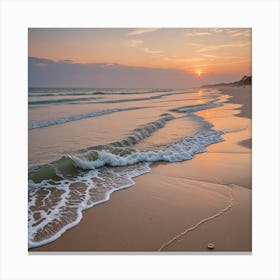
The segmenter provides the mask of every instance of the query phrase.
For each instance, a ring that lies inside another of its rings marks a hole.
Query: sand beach
[[[59,238],[53,242],[29,250],[30,255],[39,252],[153,252],[159,253],[170,252],[251,252],[252,248],[251,209],[252,186],[251,177],[251,94],[251,86],[226,86],[219,87],[221,98],[224,102],[224,106],[203,110],[196,113],[207,121],[213,124],[215,129],[224,131],[223,137],[224,141],[207,146],[207,152],[196,154],[193,159],[180,162],[157,162],[151,165],[151,172],[134,178],[135,186],[112,193],[110,200],[83,211],[83,217],[79,224],[67,231]],[[216,247],[210,251],[207,247],[210,242]]]

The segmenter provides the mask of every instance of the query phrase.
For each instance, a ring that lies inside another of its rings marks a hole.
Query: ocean
[[[178,162],[190,160],[198,153],[207,152],[207,146],[222,141],[223,132],[213,128],[212,124],[196,114],[196,112],[223,106],[219,90],[195,88],[183,89],[138,89],[52,88],[29,88],[28,97],[28,111],[29,115],[28,130],[28,230],[28,244],[29,248],[40,246],[48,243],[58,238],[68,229],[78,224],[82,218],[82,211],[100,203],[108,201],[112,192],[133,186],[135,177],[152,171],[154,162]]]

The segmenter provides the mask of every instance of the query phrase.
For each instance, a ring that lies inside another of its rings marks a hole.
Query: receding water
[[[192,159],[195,154],[205,152],[208,145],[222,141],[221,136],[223,132],[214,130],[211,124],[198,116],[196,112],[223,105],[217,90],[187,89],[183,90],[163,89],[29,89],[29,247],[40,246],[56,239],[66,230],[77,224],[82,217],[81,211],[109,199],[111,192],[134,185],[133,178],[142,174],[149,172],[151,163],[159,161],[177,162]]]

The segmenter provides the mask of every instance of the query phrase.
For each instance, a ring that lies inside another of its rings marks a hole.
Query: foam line
[[[182,232],[178,234],[174,237],[168,241],[162,244],[158,250],[159,251],[161,251],[165,249],[169,246],[174,243],[182,237],[186,235],[188,233],[196,229],[201,225],[220,216],[230,209],[233,205],[233,200],[234,200],[232,187],[229,186],[229,185],[227,186],[229,189],[229,201],[227,206],[217,213],[200,221],[194,225],[188,228]]]
[[[207,128],[209,129],[203,129],[194,135],[186,138],[179,142],[170,146],[166,149],[154,151],[133,151],[123,156],[106,151],[102,150],[98,151],[98,155],[97,159],[93,161],[86,158],[88,157],[71,155],[70,157],[73,161],[75,166],[85,170],[95,169],[104,166],[123,166],[135,164],[141,162],[152,162],[161,161],[174,162],[178,162],[191,159],[195,154],[205,152],[208,145],[222,141],[221,137],[222,133],[221,131],[217,131]]]
[[[88,96],[95,95],[116,95],[120,94],[120,95],[141,94],[145,94],[162,92],[166,92],[175,91],[171,89],[164,89],[144,90],[127,91],[123,90],[110,90],[104,91],[100,90],[86,91],[84,92],[80,91],[74,92],[76,91],[60,91],[62,92],[56,91],[56,93],[54,88],[54,92],[41,92],[37,91],[32,92],[33,88],[29,93],[30,98],[31,97],[38,97],[59,96],[81,96],[86,95],[84,96],[90,95]]]
[[[71,98],[65,98],[53,100],[54,99],[36,100],[32,100],[27,103],[30,105],[39,105],[56,104],[67,103],[76,104],[80,104],[80,102],[82,102],[86,104],[107,104],[122,103],[138,101],[143,101],[148,100],[159,99],[163,97],[172,95],[181,94],[186,94],[191,92],[189,91],[177,91],[175,92],[167,93],[153,96],[137,98],[108,100],[97,101],[93,101],[91,100],[101,99],[96,95],[98,94],[94,94],[97,96],[92,95],[91,97]],[[89,102],[84,102],[84,101],[88,101]]]
[[[48,209],[47,204],[51,202],[50,196],[42,202],[42,210],[30,210],[36,203],[36,192],[39,192],[39,197],[41,192],[55,187],[50,185],[46,189],[43,185],[39,186],[35,186],[29,194],[31,198],[29,203],[28,228],[28,248],[33,248],[47,244],[59,238],[64,232],[78,224],[82,218],[82,211],[90,208],[94,206],[108,201],[113,192],[133,186],[136,183],[131,179],[146,173],[147,173],[151,170],[148,163],[147,163],[136,166],[133,170],[118,170],[119,173],[111,172],[112,178],[108,177],[106,171],[103,175],[94,171],[88,172],[84,177],[78,177],[76,181],[65,180],[62,186],[56,188],[64,191],[58,204],[54,205]],[[76,182],[81,182],[82,180],[87,186],[84,196],[80,196],[80,200],[73,196],[69,188],[70,185]],[[93,184],[93,178],[104,184],[111,184],[110,187],[99,186],[99,188]],[[38,221],[33,216],[39,213],[44,218]],[[103,195],[101,199],[96,200],[94,196],[97,193]],[[74,213],[77,218],[71,218]],[[68,214],[70,214],[70,219],[69,220]],[[43,209],[47,206],[47,210]],[[94,190],[93,194],[90,193]]]
[[[135,107],[131,108],[121,108],[109,109],[95,112],[91,112],[77,115],[74,115],[66,117],[56,119],[41,121],[33,122],[28,125],[28,129],[30,130],[40,128],[46,127],[63,123],[75,121],[87,118],[99,117],[100,116],[111,114],[117,112],[127,111],[131,110],[135,110],[143,108],[144,107]]]

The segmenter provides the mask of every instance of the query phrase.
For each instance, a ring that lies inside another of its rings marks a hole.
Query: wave
[[[132,108],[118,108],[110,109],[94,112],[85,113],[56,119],[48,120],[33,122],[28,125],[28,129],[31,130],[33,129],[46,127],[63,123],[75,121],[87,118],[99,117],[100,116],[111,114],[117,112],[127,111],[131,110],[135,110],[143,108],[144,107],[134,107]]]
[[[211,144],[221,141],[221,132],[212,130],[204,131],[192,136],[186,138],[182,141],[171,146],[164,150],[152,151],[140,152],[142,151],[132,151],[125,155],[120,155],[112,153],[105,151],[101,151],[97,152],[96,159],[92,161],[85,157],[69,156],[73,161],[75,166],[84,170],[91,169],[95,169],[104,166],[125,166],[135,164],[141,162],[153,162],[160,161],[175,162],[187,160],[191,159],[194,155],[198,153],[205,152],[205,147]]]
[[[89,101],[94,99],[98,99],[98,97],[85,97],[83,98],[76,98],[58,99],[54,100],[52,99],[44,100],[40,100],[28,101],[28,105],[41,105],[52,104],[67,103],[81,101]]]
[[[163,97],[168,96],[176,94],[174,93],[165,93],[167,94],[163,94],[154,96],[138,98],[123,99],[113,100],[105,100],[93,102],[89,102],[88,104],[104,104],[121,103],[128,102],[143,101],[148,100],[161,99]],[[179,93],[175,93],[177,94],[179,94]]]
[[[82,211],[91,207],[109,200],[111,193],[118,190],[130,187],[135,184],[132,179],[150,171],[149,164],[142,163],[137,165],[120,168],[111,168],[109,171],[106,167],[98,170],[92,170],[77,177],[76,180],[66,179],[61,181],[59,185],[53,185],[38,186],[30,183],[28,209],[28,248],[41,246],[57,239],[67,230],[78,224],[82,217]]]
[[[141,94],[145,94],[161,92],[167,92],[174,91],[171,89],[163,89],[143,90],[126,91],[124,90],[108,90],[104,91],[94,90],[82,92],[83,91],[76,91],[73,89],[70,91],[66,89],[61,89],[65,91],[59,91],[59,89],[30,89],[28,95],[31,97],[39,97],[60,96],[70,96],[74,95],[79,96],[86,95],[84,96],[91,95],[116,95],[120,94],[120,95]],[[49,92],[52,91],[54,92]]]
[[[54,99],[36,100],[32,100],[27,103],[30,105],[37,105],[58,104],[63,103],[80,104],[80,102],[86,102],[84,103],[88,104],[105,104],[122,103],[127,102],[142,101],[155,99],[159,99],[163,97],[172,95],[177,94],[184,94],[189,92],[184,91],[182,92],[177,92],[167,93],[159,95],[146,97],[137,98],[123,99],[109,100],[95,101],[91,101],[94,100],[101,99],[98,97],[93,97],[73,98],[68,98],[60,99],[52,100]],[[84,101],[89,101],[87,102]]]
[[[148,150],[135,150],[135,144],[150,136],[176,118],[170,113],[162,114],[159,119],[136,128],[125,138],[111,143],[87,148],[76,151],[48,164],[30,168],[28,176],[29,182],[29,211],[28,215],[29,237],[29,248],[43,245],[55,240],[68,229],[78,224],[82,217],[82,211],[102,202],[109,200],[111,193],[121,189],[131,187],[134,183],[133,178],[142,174],[150,172],[152,163],[161,161],[170,162],[178,162],[192,159],[196,154],[206,152],[206,146],[223,141],[222,136],[224,132],[213,129],[213,125],[193,113],[201,110],[222,106],[214,99],[207,103],[176,108],[171,111],[187,116],[191,116],[201,124],[193,135],[180,139],[175,142]]]
[[[104,92],[61,92],[43,93],[29,92],[28,95],[30,97],[49,97],[54,96],[52,97],[59,96],[86,96],[99,95],[108,94]]]
[[[88,169],[98,168],[105,165],[110,166],[123,166],[127,164],[134,164],[138,162],[147,161],[161,160],[165,160],[168,152],[167,150],[165,154],[160,153],[156,155],[154,151],[145,153],[141,152],[140,154],[133,149],[133,146],[151,135],[160,128],[164,127],[167,122],[173,120],[175,117],[168,113],[161,115],[161,118],[153,122],[141,126],[135,129],[124,139],[107,144],[90,147],[79,150],[63,157],[58,160],[48,164],[31,168],[29,172],[29,178],[37,183],[43,180],[51,179],[56,180],[62,179],[66,176],[77,175],[77,168]],[[211,134],[211,124],[192,113],[202,110],[222,106],[222,104],[211,102],[201,105],[192,105],[169,110],[179,113],[184,113],[184,115],[190,115],[199,122],[201,126],[200,131],[209,131]],[[90,117],[91,113],[89,116],[83,116],[81,115],[49,121],[33,124],[30,129],[52,125],[63,122],[81,119],[83,117]],[[112,110],[99,111],[99,115],[108,113],[112,113]],[[195,138],[188,138],[188,141],[195,141],[200,140]],[[182,153],[183,158],[188,159],[186,155]],[[138,109],[138,107],[130,109]],[[121,110],[128,110],[126,109],[118,109]],[[180,155],[176,156],[180,158]]]
[[[71,155],[67,155],[52,163],[34,167],[30,169],[29,174],[29,179],[33,180],[36,183],[46,180],[50,179],[54,180],[58,180],[62,179],[66,176],[73,176],[77,175],[78,171],[76,167],[73,159],[79,158],[83,160],[93,161],[98,159],[99,153],[106,152],[116,155],[120,156],[124,156],[133,152],[134,151],[131,147],[151,135],[160,128],[164,127],[166,123],[175,118],[169,114],[164,114],[160,119],[150,123],[140,126],[134,130],[124,139],[107,144],[103,145],[95,146],[84,149],[79,150],[75,152]]]
[[[191,159],[195,154],[205,152],[208,145],[222,141],[221,136],[223,132],[211,129],[211,125],[208,122],[198,133],[168,147],[157,151],[136,151],[132,150],[128,153],[120,154],[103,150],[95,151],[95,156],[91,158],[88,156],[68,156],[65,160],[72,163],[72,168],[77,174],[61,178],[44,179],[37,183],[30,179],[29,184],[29,248],[43,245],[56,239],[64,232],[68,229],[79,223],[82,217],[82,211],[97,204],[108,200],[111,193],[120,189],[129,187],[134,184],[133,178],[142,174],[149,172],[151,163],[158,161],[177,162]],[[56,176],[58,177],[62,175],[56,170]]]
[[[214,99],[209,102],[203,104],[195,105],[190,105],[177,108],[173,109],[172,109],[169,111],[180,113],[191,113],[203,110],[210,109],[222,106],[224,105],[221,103],[214,103],[219,99]]]

